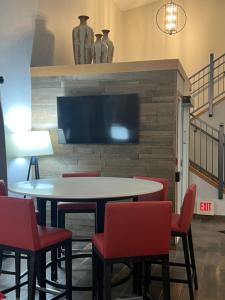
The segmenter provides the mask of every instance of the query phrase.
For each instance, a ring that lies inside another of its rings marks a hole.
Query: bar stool
[[[192,183],[188,188],[185,194],[180,214],[172,214],[171,231],[171,236],[176,237],[180,237],[182,240],[184,256],[184,263],[176,262],[170,262],[170,266],[182,267],[186,268],[187,279],[174,278],[170,278],[170,282],[183,283],[188,284],[190,300],[194,300],[193,285],[193,279],[194,281],[194,285],[196,290],[198,289],[198,285],[197,274],[195,259],[193,244],[191,227],[191,223],[194,211],[196,196],[196,185]],[[160,277],[154,276],[150,276],[151,279],[156,280],[160,280]]]
[[[86,202],[82,203],[76,202],[59,202],[57,206],[58,212],[58,227],[63,228],[65,228],[65,220],[66,214],[75,213],[77,214],[82,213],[94,213],[95,216],[96,208],[96,203],[94,202]],[[63,172],[62,177],[100,177],[101,173],[98,171],[95,171],[91,172],[80,172],[64,173]],[[91,241],[91,237],[77,237],[72,241],[81,242],[87,242]],[[59,259],[61,256],[62,251],[59,248],[58,253]],[[82,256],[85,256],[90,257],[90,255],[88,254]],[[95,219],[95,223],[96,225],[96,221]],[[60,261],[59,264],[60,266]]]
[[[172,230],[171,234],[175,237],[181,237],[183,246],[184,256],[185,262],[184,264],[180,263],[171,262],[170,265],[177,266],[185,266],[187,275],[187,280],[175,279],[171,279],[171,281],[182,283],[187,283],[189,288],[190,300],[194,300],[193,285],[192,283],[194,279],[194,285],[196,290],[198,289],[198,285],[197,274],[195,259],[192,236],[191,223],[194,211],[195,206],[196,194],[196,184],[191,184],[188,188],[185,194],[180,214],[172,214]],[[190,258],[189,256],[190,253]]]
[[[2,226],[0,226],[0,250],[15,251],[16,269],[16,285],[7,289],[0,291],[5,294],[15,289],[18,290],[23,285],[28,284],[28,300],[35,300],[36,277],[38,273],[38,277],[39,285],[44,289],[46,286],[46,252],[57,248],[61,245],[65,246],[66,259],[66,289],[51,299],[57,299],[66,296],[66,299],[72,300],[72,275],[71,242],[72,233],[71,231],[64,229],[42,227],[37,224],[33,199],[28,199],[3,196],[0,196],[0,218]],[[22,283],[20,281],[20,254],[26,254],[28,261],[28,280]],[[45,296],[45,291],[42,289],[39,292],[39,297],[43,300],[43,293]]]
[[[100,299],[111,300],[111,278],[112,264],[119,262],[134,262],[139,263],[147,261],[153,261],[158,260],[162,262],[163,288],[164,300],[170,300],[169,269],[169,248],[171,233],[171,226],[172,206],[171,202],[167,201],[159,202],[152,201],[150,202],[106,203],[104,233],[96,234],[92,238],[93,244],[93,292],[92,299]],[[104,291],[104,299],[103,296],[103,289]]]
[[[13,258],[16,256],[10,253],[4,253],[4,251],[0,251],[0,273],[10,275],[15,275],[15,271],[3,270],[2,268],[3,258]],[[7,192],[6,186],[4,180],[0,180],[0,196],[7,196],[8,193]],[[38,211],[35,211],[36,217],[38,221],[39,214]],[[26,274],[24,272],[24,274],[22,276]],[[19,297],[19,295],[16,296]],[[25,258],[27,257],[22,257]]]

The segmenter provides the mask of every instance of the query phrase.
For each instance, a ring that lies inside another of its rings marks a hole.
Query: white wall
[[[74,64],[72,40],[72,29],[79,24],[78,15],[87,15],[91,18],[88,21],[88,25],[92,27],[95,33],[101,32],[102,29],[111,29],[110,36],[115,45],[115,51],[114,62],[118,61],[120,54],[120,34],[122,29],[120,25],[122,13],[112,0],[82,0],[77,1],[71,0],[39,0],[38,12],[37,16],[34,43],[32,65],[34,66],[49,65],[69,65]]]
[[[6,131],[11,131],[26,130],[30,129],[31,123],[31,93],[30,70],[30,65],[32,46],[34,17],[37,4],[37,0],[1,0],[0,11],[0,18],[1,22],[0,31],[0,75],[4,76],[5,82],[1,87],[2,101],[3,111]],[[9,182],[17,180],[26,180],[27,164],[26,160],[10,160],[8,163],[8,176]]]
[[[224,199],[218,199],[218,189],[209,184],[205,181],[196,175],[191,172],[189,172],[189,180],[190,184],[194,182],[197,186],[196,203],[196,208],[200,201],[212,201],[214,204],[215,215],[225,215],[225,203]]]
[[[188,75],[190,75],[208,63],[210,53],[213,52],[217,56],[225,52],[225,41],[222,35],[222,31],[225,26],[225,17],[224,19],[225,4],[225,0],[177,0],[176,2],[183,6],[187,14],[187,23],[183,31],[175,35],[170,36],[161,32],[157,27],[155,20],[156,13],[159,7],[166,2],[161,0],[151,4],[127,11],[123,13],[122,46],[123,51],[120,59],[124,61],[178,58],[180,59]]]

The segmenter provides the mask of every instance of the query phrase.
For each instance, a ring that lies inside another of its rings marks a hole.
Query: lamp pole
[[[34,166],[35,174],[35,179],[40,179],[39,170],[38,161],[38,157],[36,156],[31,156],[29,166],[27,177],[27,182],[29,179],[30,175],[32,166]]]
[[[7,167],[6,154],[5,137],[5,133],[4,122],[2,106],[1,99],[1,93],[0,96],[0,138],[1,136],[0,141],[0,179],[4,179],[7,188]],[[0,84],[4,84],[4,80],[3,76],[0,76]]]

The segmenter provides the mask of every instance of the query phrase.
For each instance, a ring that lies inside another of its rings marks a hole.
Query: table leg
[[[48,200],[41,198],[37,198],[37,206],[39,213],[39,224],[42,226],[46,226],[46,201]]]
[[[57,249],[53,249],[52,251],[51,249],[51,259],[52,263],[51,268],[51,280],[53,281],[57,281],[58,277],[57,270]],[[55,200],[53,201],[51,201],[51,226],[53,227],[57,227],[57,201]]]
[[[96,231],[97,233],[101,233],[104,232],[104,217],[105,209],[105,205],[107,201],[103,199],[99,200],[97,200],[96,215]]]

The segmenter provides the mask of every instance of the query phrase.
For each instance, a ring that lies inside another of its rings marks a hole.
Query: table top
[[[20,194],[42,198],[55,199],[78,199],[82,200],[89,199],[102,199],[130,197],[151,193],[159,191],[163,189],[163,185],[157,182],[146,180],[130,178],[108,177],[69,177],[67,178],[60,178],[42,179],[18,182],[12,184],[8,186],[9,191]]]

